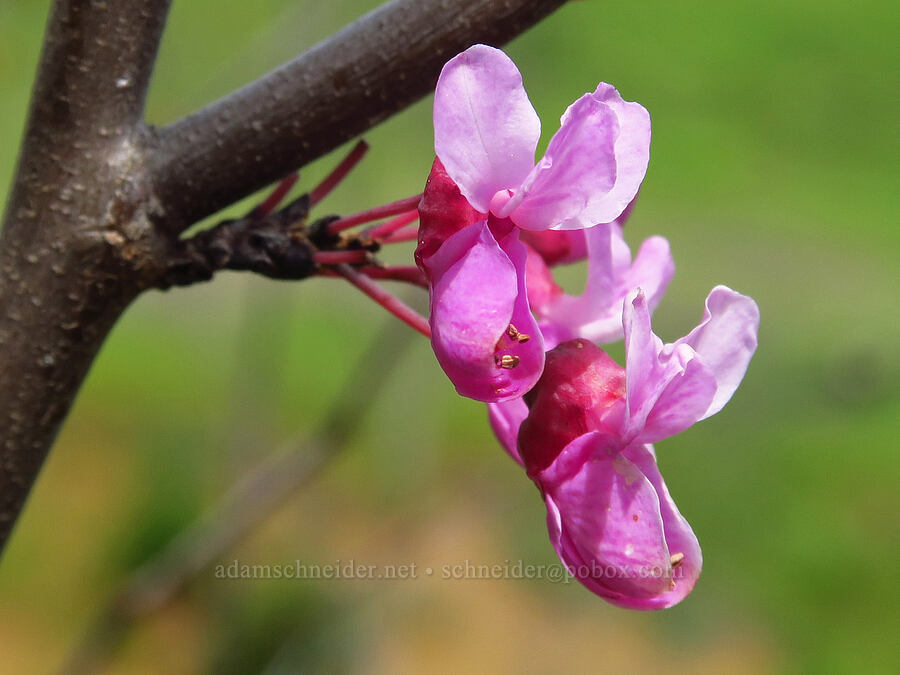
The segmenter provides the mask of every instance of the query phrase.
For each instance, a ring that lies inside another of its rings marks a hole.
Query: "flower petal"
[[[676,434],[719,410],[729,400],[743,376],[755,348],[759,316],[754,300],[719,285],[708,295],[703,322],[687,336],[671,344],[664,345],[651,331],[647,302],[640,288],[626,300],[623,318],[626,340],[627,403],[628,407],[625,436],[628,441],[636,439],[648,443]]]
[[[563,116],[561,126],[551,140],[544,156],[497,215],[510,217],[519,227],[529,230],[562,229],[582,229],[600,222],[609,222],[619,215],[625,206],[605,220],[595,220],[589,205],[600,195],[604,195],[612,189],[616,180],[615,140],[619,132],[619,125],[614,112],[610,107],[594,99],[591,94],[586,94],[571,105]]]
[[[520,426],[528,414],[528,406],[522,398],[516,398],[505,402],[488,404],[489,422],[494,433],[501,445],[518,465],[525,466],[517,449],[517,440]]]
[[[613,603],[625,607],[644,608],[656,598],[671,591],[672,575],[671,559],[665,536],[664,524],[656,489],[635,464],[618,452],[618,440],[598,432],[591,432],[572,441],[554,463],[535,478],[543,493],[548,511],[548,528],[553,546],[572,574],[589,589]]]
[[[621,453],[638,468],[654,487],[658,496],[667,547],[672,556],[682,556],[672,572],[674,587],[659,595],[642,601],[634,601],[628,606],[634,609],[661,609],[673,606],[682,600],[691,592],[699,577],[702,567],[702,553],[696,537],[686,519],[681,515],[669,493],[658,467],[653,447],[645,444],[634,444]]]
[[[742,380],[757,345],[757,335],[759,323],[759,309],[754,300],[720,284],[712,290],[706,300],[704,315],[700,324],[689,334],[674,344],[685,344],[692,347],[715,377],[717,389],[712,401],[700,419],[704,419],[716,413],[727,403]]]
[[[483,45],[475,45],[452,59],[444,66],[436,87],[434,107],[435,149],[447,172],[458,185],[462,193],[479,212],[487,213],[492,198],[498,191],[518,187],[534,166],[534,154],[540,134],[540,122],[523,88],[521,75],[513,62],[502,51]]]
[[[667,240],[661,237],[652,237],[644,241],[633,263],[619,226],[613,223],[593,227],[583,231],[587,239],[588,253],[588,276],[585,291],[581,296],[557,295],[553,302],[546,305],[542,315],[548,322],[565,326],[570,334],[601,344],[609,343],[623,338],[622,309],[625,296],[637,286],[645,291],[648,307],[651,313],[659,303],[675,271]]]
[[[715,392],[715,380],[687,345],[680,346],[661,359],[664,348],[663,343],[651,330],[649,310],[644,292],[638,289],[626,298],[623,315],[626,355],[626,396],[627,406],[626,421],[623,437],[627,444],[638,437],[646,443],[677,434],[697,421],[709,405]]]
[[[646,109],[637,102],[625,102],[614,87],[605,83],[600,83],[593,95],[595,99],[602,102],[614,111],[618,120],[619,132],[615,142],[616,172],[614,187],[604,194],[595,194],[590,204],[586,218],[594,223],[608,222],[618,217],[635,198],[646,173],[649,160],[649,151],[651,136],[650,116]]]
[[[513,227],[509,227],[497,240],[486,220],[467,227],[446,239],[438,251],[422,262],[432,283],[430,324],[432,328],[432,344],[438,361],[461,395],[487,402],[507,400],[523,394],[531,388],[540,376],[544,359],[543,343],[536,323],[528,307],[524,274],[526,252]],[[508,338],[510,323],[532,339],[522,342]],[[515,361],[514,367],[501,367],[499,359],[505,354]]]

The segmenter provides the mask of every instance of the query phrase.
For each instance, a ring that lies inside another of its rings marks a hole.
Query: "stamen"
[[[351,264],[360,264],[370,261],[370,255],[368,251],[362,250],[342,250],[340,251],[317,251],[313,253],[313,258],[314,262],[324,265],[331,265],[344,263]]]
[[[299,173],[295,171],[280,181],[274,189],[263,202],[258,205],[247,214],[246,218],[257,220],[261,219],[272,213],[296,183],[299,178]]]
[[[322,201],[347,175],[363,157],[369,148],[368,144],[364,140],[360,140],[348,154],[326,178],[309,193],[309,204],[310,208]]]
[[[505,334],[511,339],[516,341],[520,343],[524,343],[530,341],[530,335],[519,332],[513,324],[509,324]]]
[[[362,234],[370,239],[383,239],[396,231],[418,219],[418,211],[414,209],[395,218],[379,225],[370,227]]]
[[[520,362],[520,357],[513,355],[504,355],[497,360],[497,364],[500,368],[507,369],[512,369],[518,366]]]
[[[679,567],[682,563],[685,557],[683,553],[677,553],[672,555],[671,554],[670,562],[672,567],[675,568]]]
[[[419,194],[407,198],[336,220],[328,225],[328,231],[334,234],[363,223],[370,222],[416,209],[416,208],[423,195]]]
[[[365,274],[363,274],[346,264],[336,265],[337,272],[391,313],[425,336],[430,339],[431,335],[431,329],[426,319],[393,295],[383,289]]]

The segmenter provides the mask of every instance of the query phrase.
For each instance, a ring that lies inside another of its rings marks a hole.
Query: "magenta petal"
[[[758,307],[754,301],[723,286],[718,286],[708,295],[704,320],[688,336],[665,346],[651,331],[647,302],[642,292],[637,291],[626,300],[623,320],[626,342],[627,401],[628,411],[624,437],[629,441],[636,439],[649,443],[675,434],[718,411],[730,398],[740,382],[755,349],[759,317]]]
[[[622,309],[625,296],[636,287],[641,287],[647,298],[648,309],[652,312],[659,303],[675,271],[667,240],[661,237],[651,237],[645,241],[633,263],[619,226],[613,223],[593,227],[583,231],[587,239],[588,253],[588,277],[584,294],[580,296],[558,295],[542,314],[548,322],[565,326],[571,334],[601,344],[613,342],[623,337]]]
[[[488,403],[488,409],[490,426],[501,445],[519,465],[524,466],[517,447],[517,440],[520,426],[528,414],[528,407],[521,397],[500,403]]]
[[[708,295],[703,322],[687,336],[671,344],[663,345],[650,329],[649,312],[644,294],[638,290],[626,300],[623,322],[626,340],[627,401],[628,405],[625,439],[652,442],[673,435],[716,412],[729,400],[743,376],[756,346],[759,312],[754,300],[719,285]]]
[[[635,609],[661,609],[673,606],[682,600],[691,592],[699,577],[702,567],[702,554],[698,541],[686,519],[681,515],[669,493],[658,468],[652,445],[635,444],[623,451],[623,455],[635,464],[655,488],[659,500],[667,547],[672,556],[683,555],[676,568],[672,569],[672,579],[674,587],[657,596],[640,601],[636,600],[627,606]]]
[[[518,366],[504,371],[507,384],[496,386],[493,400],[505,400],[525,394],[536,384],[543,370],[546,350],[540,329],[530,307],[527,289],[527,249],[519,239],[519,230],[508,224],[491,227],[499,244],[515,267],[517,282],[517,291],[510,323],[521,335],[519,339],[511,339],[508,333],[503,335],[496,345],[495,359],[504,354],[518,358]],[[508,231],[504,235],[501,231],[508,227]]]
[[[678,348],[666,366],[665,373],[668,378],[664,385],[660,382],[661,390],[640,431],[636,438],[645,443],[651,443],[675,435],[688,428],[701,419],[716,393],[716,383],[714,375],[696,355],[692,350]]]
[[[704,316],[700,324],[689,334],[675,343],[688,345],[694,349],[716,380],[717,389],[712,401],[700,419],[704,419],[716,413],[727,403],[742,380],[757,345],[757,334],[759,323],[759,310],[755,301],[720,284],[712,290],[706,300]]]
[[[645,176],[649,160],[649,151],[651,136],[650,116],[647,110],[637,103],[624,101],[613,86],[600,82],[592,97],[608,106],[615,112],[619,128],[619,133],[615,140],[616,173],[614,186],[604,194],[595,194],[589,208],[588,218],[595,223],[609,222],[618,217],[635,197]]]
[[[433,280],[431,299],[430,323],[433,331],[432,344],[438,361],[461,395],[479,399],[491,400],[493,379],[498,369],[494,361],[494,347],[511,320],[517,292],[516,269],[499,246],[487,226],[486,220],[462,229],[447,239],[436,254],[425,261]]]
[[[488,212],[491,199],[497,191],[518,187],[534,166],[534,154],[540,134],[540,122],[523,88],[521,75],[515,65],[502,51],[483,45],[475,45],[452,59],[444,66],[436,87],[434,107],[435,149],[447,172],[458,185],[462,193],[477,210],[484,213]]]
[[[610,222],[621,213],[625,205],[605,220],[597,220],[591,205],[598,195],[604,195],[612,189],[616,180],[615,140],[620,130],[614,112],[606,105],[594,99],[591,94],[586,94],[570,106],[563,117],[561,126],[551,140],[545,154],[521,185],[499,215],[508,217],[518,226],[526,230],[565,229],[582,229],[600,222]]]
[[[525,289],[524,271],[526,254],[514,231],[502,237],[499,244],[486,220],[466,227],[449,237],[435,254],[422,262],[432,282],[430,323],[432,328],[432,344],[438,361],[461,395],[487,402],[507,400],[523,394],[531,388],[540,376],[544,361],[543,342],[529,309]],[[507,332],[511,323],[532,339],[521,343],[507,339]],[[503,354],[515,357],[518,365],[512,368],[501,368],[498,361]]]
[[[648,309],[652,313],[660,303],[670,282],[674,276],[675,268],[668,241],[664,238],[659,236],[652,236],[644,241],[630,269],[620,282],[620,288],[625,288],[629,290],[640,287],[647,298]]]
[[[639,437],[646,443],[678,433],[697,421],[708,407],[715,392],[715,381],[710,371],[698,360],[690,347],[682,345],[660,357],[664,350],[663,343],[651,330],[649,309],[645,295],[639,289],[626,298],[623,317],[626,354],[626,397],[627,405],[626,424],[623,436],[627,443]]]
[[[548,511],[548,526],[551,542],[570,572],[585,586],[602,597],[619,606],[640,608],[672,590],[672,568],[658,496],[655,488],[638,467],[617,451],[617,440],[592,431],[572,441],[554,463],[535,478],[544,495]]]

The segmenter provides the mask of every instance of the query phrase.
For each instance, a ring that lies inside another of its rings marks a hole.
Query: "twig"
[[[158,235],[146,216],[154,209],[146,175],[143,147],[148,133],[141,120],[148,83],[170,0],[119,0],[102,3],[85,0],[55,0],[50,18],[17,171],[0,234],[0,411],[0,552],[4,545],[46,455],[92,361],[108,331],[141,288],[151,251],[158,250]]]
[[[390,320],[371,342],[316,433],[308,441],[290,443],[283,449],[271,455],[229,491],[227,495],[200,520],[183,531],[157,556],[146,562],[129,577],[87,632],[68,659],[62,672],[69,673],[96,672],[121,642],[134,623],[163,608],[203,571],[242,540],[308,482],[330,461],[337,457],[360,427],[366,413],[376,399],[378,392],[409,344],[410,333]]]
[[[170,0],[54,0],[15,182],[0,231],[0,546],[2,550],[60,426],[107,334],[133,299],[147,289],[157,287],[168,272],[175,237],[196,222],[328,152],[428,93],[446,59],[475,42],[503,44],[563,4],[565,0],[393,0],[284,66],[206,108],[156,132],[141,121],[146,90]]]
[[[168,211],[169,225],[179,231],[320,156],[361,133],[430,92],[444,62],[473,43],[503,44],[564,4],[566,0],[393,0],[354,22],[329,39],[253,83],[162,129],[155,173],[157,190]]]

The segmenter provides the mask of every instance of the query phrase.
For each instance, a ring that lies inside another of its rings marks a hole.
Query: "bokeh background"
[[[405,352],[365,411],[361,431],[314,483],[305,487],[220,562],[418,564],[420,579],[403,581],[228,581],[204,571],[171,604],[138,623],[108,660],[108,672],[597,672],[889,672],[898,655],[898,436],[900,432],[900,350],[897,179],[898,12],[891,2],[798,1],[745,3],[650,1],[638,3],[573,2],[509,46],[549,137],[564,106],[603,79],[650,109],[654,132],[650,170],[626,234],[633,247],[652,233],[669,237],[679,270],[654,321],[658,334],[671,341],[696,325],[707,290],[721,282],[756,298],[762,310],[761,344],[741,389],[721,414],[656,447],[670,489],[701,540],[706,566],[697,588],[682,605],[661,613],[631,613],[608,606],[578,585],[520,580],[453,581],[421,576],[421,568],[453,564],[554,563],[538,492],[492,440],[483,405],[456,397],[422,338],[396,341]],[[225,273],[212,284],[139,298],[109,338],[55,447],[0,567],[0,672],[43,672],[57,668],[129,573],[211,506],[246,472],[285,443],[300,443],[333,404],[344,381],[359,376],[357,359],[385,321],[380,309],[338,279],[285,284]],[[175,1],[148,104],[151,122],[168,123],[279,64],[379,3],[374,0],[270,0],[253,2]],[[429,99],[369,132],[370,155],[318,212],[347,213],[420,191],[432,159]],[[0,191],[10,182],[49,2],[0,0]],[[304,169],[301,186],[310,187],[337,161],[338,153]],[[566,272],[573,291],[583,269]]]

